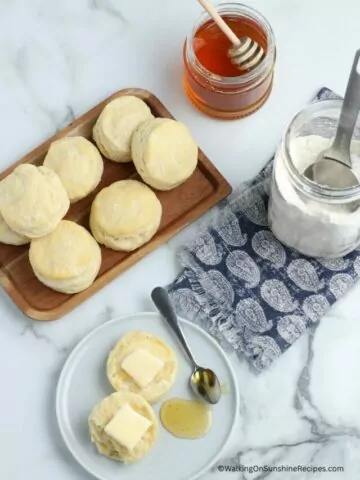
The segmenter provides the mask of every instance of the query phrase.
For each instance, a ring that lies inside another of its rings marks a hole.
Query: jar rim
[[[206,78],[215,83],[228,86],[239,86],[249,84],[258,79],[262,79],[264,75],[267,75],[273,66],[276,54],[275,36],[271,26],[267,19],[258,11],[252,7],[238,2],[228,2],[226,3],[215,4],[216,10],[220,13],[232,13],[241,15],[252,20],[261,27],[266,35],[267,45],[267,49],[264,60],[255,68],[246,74],[234,77],[227,77],[215,74],[207,69],[198,61],[193,48],[193,42],[196,33],[203,24],[211,18],[207,12],[203,12],[198,18],[190,34],[186,40],[186,50],[194,67],[198,74]]]
[[[311,180],[298,170],[293,161],[290,150],[290,143],[293,132],[296,128],[297,123],[301,122],[301,117],[306,114],[320,112],[324,115],[331,110],[337,110],[340,118],[340,113],[343,101],[342,99],[331,99],[327,100],[321,100],[313,103],[302,109],[295,115],[286,129],[283,140],[283,144],[285,152],[284,160],[288,171],[292,180],[299,189],[304,193],[316,198],[321,201],[332,202],[334,203],[349,202],[360,198],[360,184],[351,187],[341,188],[335,188],[319,184]]]

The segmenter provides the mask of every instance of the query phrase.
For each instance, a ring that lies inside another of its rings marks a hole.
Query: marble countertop
[[[255,174],[272,154],[286,124],[294,114],[323,84],[343,94],[355,49],[360,46],[359,0],[328,1],[324,0],[261,0],[249,2],[266,15],[272,24],[277,38],[278,58],[274,91],[269,101],[258,113],[242,121],[221,122],[205,118],[191,107],[183,94],[181,82],[181,53],[183,40],[201,9],[194,0],[132,0],[0,0],[0,53],[1,169],[5,168],[72,120],[118,89],[132,86],[149,89],[159,96],[177,118],[187,123],[201,147],[234,186]],[[221,465],[266,466],[264,465],[343,467],[345,473],[292,473],[239,471],[232,473],[215,470],[205,475],[205,479],[358,479],[360,474],[360,336],[359,305],[360,285],[357,285],[335,306],[314,331],[305,335],[266,372],[256,376],[244,361],[232,360],[238,376],[241,395],[240,420]],[[156,284],[168,284],[180,269],[175,257],[176,250],[195,229],[192,225],[175,238],[144,259],[77,309],[59,321],[40,323],[29,320],[0,291],[0,412],[0,478],[6,480],[91,480],[90,476],[72,459],[58,433],[54,408],[55,388],[60,371],[69,352],[86,333],[111,318],[129,313],[153,309],[148,294]]]

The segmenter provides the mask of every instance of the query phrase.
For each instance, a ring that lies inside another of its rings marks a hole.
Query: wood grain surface
[[[231,186],[199,148],[199,159],[196,171],[184,184],[168,192],[155,191],[162,204],[163,214],[160,227],[156,235],[150,242],[133,252],[118,252],[102,247],[102,263],[100,271],[94,283],[85,291],[72,295],[55,292],[38,281],[33,273],[28,260],[28,246],[11,246],[0,243],[0,283],[16,305],[30,318],[44,321],[57,319],[68,313],[106,285],[123,272],[176,234],[186,226],[197,219],[212,207],[231,193]],[[156,117],[173,118],[163,104],[150,92],[140,89],[125,89],[116,93],[92,109],[0,174],[0,180],[7,176],[18,164],[27,163],[41,165],[52,142],[62,137],[81,135],[92,141],[92,129],[99,115],[107,103],[117,97],[125,95],[135,95],[147,103]],[[88,229],[88,222],[91,205],[96,194],[103,188],[116,181],[129,178],[139,179],[132,163],[120,164],[104,159],[104,173],[98,188],[88,196],[71,206],[66,218],[77,222]]]

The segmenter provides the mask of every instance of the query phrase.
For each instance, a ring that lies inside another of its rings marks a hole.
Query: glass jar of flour
[[[269,212],[269,224],[275,236],[284,244],[308,256],[334,258],[342,256],[357,248],[360,243],[360,185],[344,189],[336,189],[315,183],[306,178],[303,174],[307,167],[315,161],[320,152],[327,148],[334,139],[341,108],[342,100],[328,100],[312,104],[298,114],[288,127],[276,154],[270,191]],[[354,170],[360,180],[360,116],[351,143],[351,154]]]

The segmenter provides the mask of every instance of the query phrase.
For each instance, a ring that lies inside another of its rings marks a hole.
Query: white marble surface
[[[181,88],[181,51],[184,38],[200,10],[195,0],[60,0],[0,0],[0,55],[1,169],[9,165],[67,123],[116,90],[130,86],[147,88],[159,96],[176,116],[188,124],[200,145],[233,185],[254,175],[272,153],[287,121],[313,94],[319,86],[326,85],[343,94],[354,50],[360,46],[359,0],[262,0],[250,2],[267,16],[274,27],[278,44],[278,60],[275,89],[268,103],[255,115],[243,121],[224,123],[203,117],[187,103]],[[358,479],[360,474],[360,360],[359,285],[334,307],[312,335],[305,335],[268,371],[256,377],[244,363],[233,360],[238,375],[241,392],[241,419],[223,464],[343,466],[345,473],[207,473],[205,479],[348,479]],[[91,480],[68,453],[58,433],[54,410],[55,387],[60,370],[69,352],[84,335],[96,326],[118,315],[153,309],[148,294],[156,284],[166,284],[174,278],[179,268],[175,259],[176,248],[191,235],[192,226],[149,256],[62,320],[45,324],[29,321],[0,291],[0,459],[0,478],[4,480]]]

